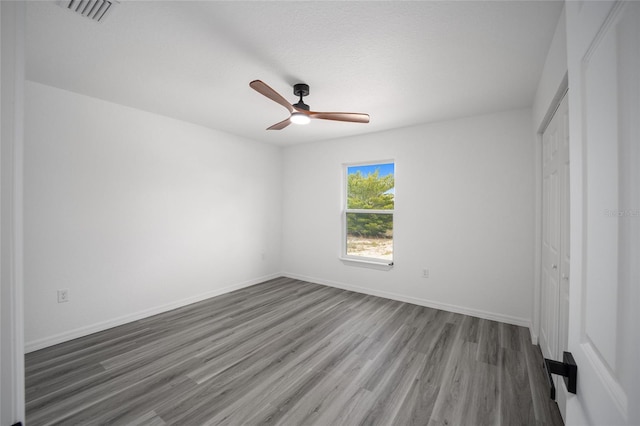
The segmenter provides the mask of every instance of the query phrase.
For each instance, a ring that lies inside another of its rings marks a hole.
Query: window
[[[343,254],[346,259],[391,265],[393,261],[393,220],[395,196],[395,171],[393,162],[380,162],[345,166],[345,193],[343,222],[344,226]]]

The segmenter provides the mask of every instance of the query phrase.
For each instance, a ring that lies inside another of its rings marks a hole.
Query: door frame
[[[0,313],[2,320],[0,331],[0,392],[1,396],[0,413],[0,423],[9,425],[20,422],[24,423],[25,415],[24,378],[24,330],[23,307],[23,238],[22,234],[23,214],[23,158],[24,102],[25,3],[21,1],[0,2],[1,35],[2,83],[1,109],[0,164],[1,175],[0,208],[1,225],[0,240],[1,255],[0,270]]]
[[[541,322],[541,316],[542,302],[541,298],[542,286],[542,215],[543,197],[542,188],[543,179],[542,158],[542,151],[543,135],[564,97],[568,95],[568,73],[565,69],[564,75],[559,85],[553,98],[548,104],[544,118],[536,131],[534,160],[535,178],[535,207],[534,266],[534,277],[533,312],[531,335],[533,344],[538,345],[539,341]]]

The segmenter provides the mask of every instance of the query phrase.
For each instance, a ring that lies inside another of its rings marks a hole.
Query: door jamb
[[[565,72],[564,76],[557,90],[555,95],[549,104],[545,115],[538,129],[536,130],[534,156],[535,183],[534,242],[534,277],[533,300],[532,325],[530,330],[532,342],[535,346],[539,344],[539,340],[541,321],[541,291],[542,287],[541,282],[542,254],[542,140],[543,134],[568,91],[568,72]]]

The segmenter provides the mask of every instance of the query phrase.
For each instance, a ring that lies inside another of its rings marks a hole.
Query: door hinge
[[[543,365],[547,373],[547,379],[550,390],[550,398],[554,400],[556,399],[556,391],[552,376],[552,374],[563,376],[568,392],[575,394],[577,387],[577,365],[571,353],[565,351],[563,354],[563,363],[545,358]]]

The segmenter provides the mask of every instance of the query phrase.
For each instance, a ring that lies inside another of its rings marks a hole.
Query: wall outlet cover
[[[57,292],[57,299],[58,303],[64,303],[69,301],[69,290],[67,289],[59,289]]]

